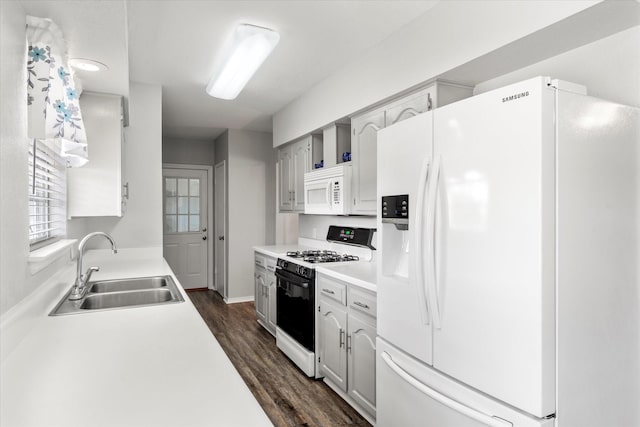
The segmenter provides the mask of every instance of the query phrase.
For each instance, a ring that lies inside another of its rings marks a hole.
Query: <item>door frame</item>
[[[227,196],[227,175],[226,160],[222,160],[214,165],[214,173],[215,175],[215,169],[223,168],[225,179],[225,184],[222,189],[223,193],[222,196],[224,203],[223,217],[222,219],[225,233],[224,248],[224,258],[223,262],[224,266],[224,270],[222,289],[215,285],[215,289],[224,299],[228,303],[228,283],[227,279],[228,269],[228,261],[227,254],[228,256],[227,209],[228,209],[227,204],[228,201]],[[218,266],[216,265],[218,255],[217,252],[214,256],[214,267]],[[213,229],[216,242],[218,238],[217,232],[217,228]],[[214,197],[217,183],[214,181]],[[214,285],[215,284],[216,276],[214,271]],[[217,221],[213,224],[217,226]]]
[[[207,196],[207,222],[206,227],[209,236],[213,225],[213,201],[215,194],[215,189],[213,186],[213,166],[204,165],[186,164],[163,163],[162,166],[163,171],[162,172],[164,177],[164,169],[177,169],[207,171],[207,183],[209,190]],[[213,260],[215,256],[215,248],[213,244],[213,240],[209,238],[207,241],[207,270],[207,289],[214,289]]]

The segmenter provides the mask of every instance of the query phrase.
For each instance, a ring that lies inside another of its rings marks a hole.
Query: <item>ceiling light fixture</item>
[[[216,69],[206,88],[206,92],[211,96],[228,100],[235,99],[250,79],[276,46],[279,41],[280,37],[276,31],[248,24],[239,24],[234,31],[231,45],[220,66]]]
[[[103,63],[89,59],[81,58],[73,58],[69,60],[69,65],[79,70],[92,72],[103,71],[108,70],[108,66]]]

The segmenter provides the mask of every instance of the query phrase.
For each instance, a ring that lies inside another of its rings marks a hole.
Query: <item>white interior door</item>
[[[224,161],[215,165],[215,289],[226,299],[228,295],[228,287],[226,281],[226,261],[227,257],[226,244],[226,165]]]
[[[181,284],[186,289],[207,288],[208,268],[207,260],[208,256],[207,232],[208,182],[206,170],[173,169],[165,168],[163,172],[163,227],[164,231],[163,252],[165,258]]]

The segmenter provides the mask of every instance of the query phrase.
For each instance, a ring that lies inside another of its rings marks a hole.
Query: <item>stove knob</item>
[[[308,273],[308,269],[302,266],[299,266],[297,271],[299,275],[306,276]]]

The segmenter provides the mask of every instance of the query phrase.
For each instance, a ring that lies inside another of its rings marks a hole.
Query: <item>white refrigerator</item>
[[[583,87],[539,77],[460,101],[390,126],[378,132],[378,253],[377,426],[430,426],[439,427],[492,426],[628,427],[640,425],[639,315],[640,165],[640,110],[587,96]]]

